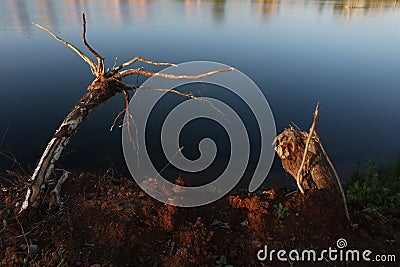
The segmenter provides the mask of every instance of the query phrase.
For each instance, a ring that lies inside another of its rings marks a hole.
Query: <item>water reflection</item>
[[[252,0],[254,11],[261,18],[266,19],[270,19],[275,17],[279,12],[279,8],[281,4],[281,0]]]
[[[64,0],[63,3],[64,7],[65,17],[67,18],[67,22],[71,24],[76,24],[80,22],[81,18],[81,14],[82,10],[85,10],[84,3],[84,1],[82,0]]]
[[[57,15],[55,10],[54,3],[52,0],[41,0],[37,2],[37,7],[40,18],[44,21],[44,24],[48,25],[52,25],[52,29],[57,30],[58,26],[57,21]]]
[[[19,1],[15,0],[17,1],[8,1],[9,6],[10,10],[9,14],[11,14],[13,22],[14,25],[17,31],[22,33],[24,34],[28,34],[32,29],[30,21],[30,18],[27,9],[25,1]]]
[[[184,1],[185,5],[185,11],[184,9],[186,19],[188,20],[195,19],[201,17],[202,11],[201,1],[197,0],[186,0]]]
[[[362,16],[378,16],[383,14],[387,10],[393,9],[397,11],[399,9],[398,0],[383,0],[379,1],[369,0],[335,0],[333,7],[334,12],[342,18],[347,20]]]
[[[50,0],[38,0],[29,2],[16,0],[14,1],[7,1],[12,20],[11,25],[15,30],[24,34],[30,33],[33,29],[31,23],[32,18],[39,18],[39,22],[57,30],[57,22],[60,18],[64,18],[66,22],[72,25],[80,24],[81,12],[85,11],[105,20],[111,21],[115,24],[120,25],[128,25],[133,21],[139,23],[149,23],[162,11],[176,8],[168,15],[172,17],[177,10],[182,10],[186,19],[191,20],[195,18],[201,18],[208,14],[212,15],[213,23],[218,24],[224,23],[226,17],[235,16],[239,18],[240,14],[245,12],[249,8],[248,3],[243,1],[209,0],[172,0],[165,2],[157,2],[146,0],[99,0],[95,2],[84,0],[65,0],[62,2],[56,3]],[[252,16],[263,20],[267,19],[269,20],[274,19],[279,12],[281,6],[303,6],[309,9],[315,9],[319,12],[330,11],[336,16],[345,20],[351,19],[362,16],[379,16],[384,14],[388,10],[398,10],[400,6],[397,0],[359,0],[309,1],[305,0],[301,1],[261,0],[252,0],[250,4],[250,11]],[[180,5],[185,5],[181,8],[175,9]],[[4,16],[0,19],[8,20]]]
[[[223,22],[226,8],[225,9],[226,1],[227,0],[214,0],[212,9],[214,21],[217,23],[219,23]]]

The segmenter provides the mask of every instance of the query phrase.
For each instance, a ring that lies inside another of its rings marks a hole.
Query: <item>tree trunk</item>
[[[27,192],[24,203],[23,204],[21,210],[25,209],[30,205],[37,206],[40,199],[41,192],[54,169],[54,165],[59,158],[63,150],[67,145],[73,135],[78,129],[84,119],[86,119],[92,110],[115,95],[118,92],[120,92],[127,87],[121,88],[119,80],[113,79],[100,78],[102,79],[97,79],[89,86],[89,90],[74,106],[57,130],[48,144],[37,165],[31,178],[30,179],[31,185]]]

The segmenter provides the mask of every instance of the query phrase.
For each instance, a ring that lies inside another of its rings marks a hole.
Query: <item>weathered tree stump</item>
[[[305,192],[313,189],[322,190],[327,194],[326,198],[332,201],[339,200],[338,187],[340,191],[346,216],[351,225],[353,225],[350,218],[348,210],[346,197],[338,174],[332,162],[326,152],[317,132],[316,127],[319,111],[319,102],[315,110],[313,122],[309,133],[295,129],[291,126],[289,129],[285,129],[281,134],[276,137],[275,141],[277,145],[275,149],[282,163],[284,169],[293,176],[297,183],[299,190],[304,194]]]
[[[277,154],[281,160],[284,170],[295,178],[304,190],[317,189],[325,189],[332,192],[337,192],[337,184],[331,171],[326,162],[322,151],[315,137],[310,139],[305,161],[302,168],[301,181],[298,181],[299,179],[297,175],[301,166],[306,144],[309,134],[305,132],[296,130],[292,127],[285,129],[281,134],[276,137],[277,145],[275,149]]]

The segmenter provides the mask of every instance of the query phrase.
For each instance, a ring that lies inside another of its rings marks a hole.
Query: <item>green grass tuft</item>
[[[370,158],[368,158],[365,170],[360,170],[360,163],[358,169],[353,173],[351,179],[346,188],[346,194],[349,202],[356,203],[366,209],[396,208],[400,207],[400,153],[399,153],[395,162],[388,166],[380,167],[376,166]]]

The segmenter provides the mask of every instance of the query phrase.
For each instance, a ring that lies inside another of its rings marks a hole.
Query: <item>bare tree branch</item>
[[[125,101],[125,107],[127,119],[126,117],[126,123],[128,131],[130,141],[134,148],[139,148],[138,144],[138,140],[137,142],[136,140],[136,147],[134,142],[135,138],[132,136],[130,124],[132,122],[135,128],[135,137],[139,136],[138,135],[138,129],[136,124],[132,115],[129,111],[129,104],[130,98],[129,100],[129,95],[128,91],[124,90],[123,93],[124,93]],[[135,139],[137,140],[137,138]]]
[[[319,112],[318,107],[319,109],[319,103],[317,103],[316,110],[315,108],[313,123],[310,129],[310,130],[305,147],[303,156],[301,164],[298,171],[296,179],[299,190],[304,194],[304,190],[302,187],[302,180],[303,176],[302,175],[302,171],[304,164],[306,160],[307,155],[310,142],[310,141],[313,136],[317,121]]]
[[[24,228],[17,215],[14,212],[14,216],[16,220],[16,221],[20,227],[22,236],[23,236],[26,244],[27,250],[27,255],[32,261],[31,248],[30,250],[30,245],[27,238]]]
[[[170,63],[166,63],[156,62],[144,59],[140,57],[136,57],[132,59],[131,60],[124,63],[117,67],[113,68],[114,71],[118,71],[138,61],[153,65],[158,66],[177,66],[176,64]]]
[[[120,75],[120,77],[125,77],[127,76],[136,74],[145,76],[150,77],[161,77],[171,79],[199,79],[219,73],[232,71],[235,69],[233,68],[229,68],[212,71],[205,73],[197,75],[178,75],[162,73],[158,73],[145,70],[141,68],[136,68],[138,69],[130,69],[122,71],[116,74],[116,75]]]
[[[351,226],[353,226],[353,224],[350,217],[348,209],[346,194],[345,193],[342,185],[341,180],[332,162],[327,154],[323,145],[318,135],[316,135],[317,140],[320,147],[323,153],[333,172],[336,178],[341,194],[344,206],[345,212],[345,214]]]
[[[60,42],[71,49],[81,57],[84,61],[88,63],[94,76],[96,76],[96,73],[97,67],[93,61],[89,58],[86,55],[73,45],[68,42],[57,36],[52,32],[48,29],[40,25],[33,22],[32,23],[33,25],[47,32],[48,33],[58,41]]]
[[[192,99],[198,98],[195,95],[191,94],[183,93],[178,91],[174,89],[156,88],[147,87],[143,86],[141,86],[136,89],[138,90],[142,89],[146,90],[159,91],[163,92],[172,93],[182,96]]]
[[[89,45],[86,39],[86,19],[84,11],[82,14],[82,39],[84,44],[87,48],[96,58],[98,62],[97,68],[96,71],[96,77],[103,76],[104,74],[104,61],[102,57]]]
[[[156,88],[141,86],[136,89],[137,90],[144,89],[148,90],[165,92],[168,93],[172,93],[189,98],[190,99],[194,99],[207,104],[213,109],[217,112],[223,117],[225,118],[228,123],[230,123],[230,122],[226,115],[219,109],[208,100],[200,97],[198,97],[192,94],[183,93],[178,91],[174,89]]]
[[[67,179],[69,174],[67,171],[64,171],[53,190],[50,193],[51,198],[50,205],[50,209],[54,206],[60,207],[64,204],[61,201],[61,188],[63,184]]]
[[[111,126],[109,131],[112,132],[117,122],[118,118],[126,112],[126,108],[124,108],[124,109],[120,111],[114,119],[114,120]]]

